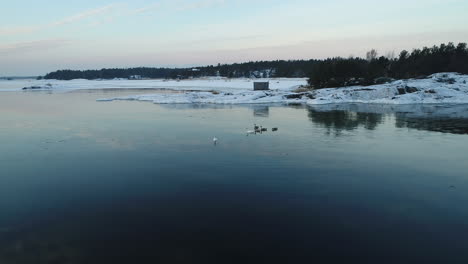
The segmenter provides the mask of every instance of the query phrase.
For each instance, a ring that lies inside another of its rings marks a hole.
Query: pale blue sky
[[[147,0],[125,1],[100,0],[62,1],[18,1],[3,1],[0,10],[0,76],[11,75],[41,75],[57,69],[97,69],[105,67],[162,66],[181,66],[239,62],[254,60],[324,58],[331,56],[363,56],[368,49],[375,48],[382,54],[448,42],[468,42],[468,0],[400,0],[386,1],[356,0],[352,1],[338,0],[321,1],[309,0]]]

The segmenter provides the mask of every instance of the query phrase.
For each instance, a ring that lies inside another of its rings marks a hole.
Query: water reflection
[[[439,132],[457,134],[468,134],[468,105],[430,105],[426,104],[412,105],[392,105],[370,104],[332,104],[308,107],[308,115],[310,120],[315,123],[322,125],[328,129],[328,134],[334,133],[338,136],[342,131],[349,130],[353,130],[360,127],[370,130],[374,130],[378,125],[382,123],[385,116],[393,117],[395,120],[395,126],[399,128],[405,128]]]
[[[456,134],[468,134],[468,105],[425,105],[421,106],[413,106],[413,108],[407,106],[401,111],[395,113],[395,120],[396,118],[395,126],[401,128],[406,128]]]
[[[1,101],[0,109],[12,110],[12,115],[0,115],[3,124],[13,124],[12,119],[31,126],[23,129],[8,125],[1,127],[0,180],[0,264],[22,263],[267,263],[275,261],[285,263],[380,263],[384,257],[390,263],[427,263],[435,258],[441,263],[465,263],[457,260],[468,258],[465,250],[468,187],[463,152],[468,143],[456,137],[418,139],[417,129],[457,133],[467,122],[468,106],[431,106],[347,105],[303,106],[187,104],[168,105],[128,102],[101,104],[88,94],[49,95],[35,94]],[[254,123],[257,116],[268,116],[256,124],[281,127],[278,133],[267,133],[261,137],[245,137],[243,127]],[[354,130],[355,140],[326,140],[322,133],[310,133],[309,127],[335,135]],[[391,134],[380,128],[394,125],[410,129]],[[215,135],[220,138],[220,144],[214,148],[210,139]],[[46,101],[51,111],[38,114]],[[416,252],[412,259],[405,258],[409,248]],[[360,133],[365,128],[373,133]],[[355,252],[366,252],[362,257]]]
[[[430,131],[446,133],[459,134],[468,134],[468,119],[448,119],[426,118],[421,118],[409,117],[404,114],[396,114],[396,127],[403,128],[409,128],[413,129]]]
[[[35,234],[33,233],[21,239],[14,239],[13,242],[7,243],[1,243],[0,254],[0,263],[36,263],[40,264],[61,263],[83,263],[82,252],[81,254],[80,249],[72,245],[58,236],[50,237],[50,233],[45,237],[41,236],[41,234]]]
[[[269,115],[269,106],[260,105],[256,105],[252,107],[253,109],[253,115],[256,117],[268,117]]]
[[[349,131],[354,130],[360,127],[370,130],[374,130],[378,125],[382,123],[383,115],[378,113],[359,112],[355,112],[340,110],[322,111],[312,108],[308,108],[308,116],[310,120],[314,123],[324,126],[327,130],[327,134],[331,134],[340,135],[344,131]]]

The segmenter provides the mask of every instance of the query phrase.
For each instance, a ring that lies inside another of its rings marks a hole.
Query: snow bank
[[[252,90],[254,81],[270,81],[270,89],[279,90],[286,90],[293,86],[304,85],[307,83],[306,78],[280,78],[250,79],[244,78],[232,79],[213,77],[181,80],[165,80],[161,79],[141,80],[128,80],[124,79],[104,80],[91,80],[77,79],[68,81],[60,80],[38,80],[16,81],[5,81],[0,84],[0,91],[20,91],[26,87],[25,91],[30,90],[50,90],[54,92],[62,92],[78,90],[109,89],[165,89],[183,91],[204,91],[216,89],[218,91],[247,90]]]
[[[309,100],[306,104],[323,104],[346,103],[368,103],[391,104],[410,104],[433,103],[468,103],[468,75],[461,75],[454,73],[439,73],[432,75],[426,79],[419,79],[401,80],[386,84],[363,87],[353,87],[322,89],[315,91],[314,95],[315,99]]]
[[[321,89],[308,92],[298,93],[294,91],[297,87],[308,84],[306,78],[232,79],[212,77],[208,78],[181,80],[124,80],[120,79],[112,80],[73,80],[69,81],[49,80],[31,80],[20,82],[10,82],[9,84],[18,86],[22,83],[27,85],[20,87],[6,87],[0,83],[0,91],[21,91],[23,87],[30,87],[26,91],[46,90],[52,93],[80,90],[107,89],[125,90],[138,89],[157,89],[154,93],[141,95],[123,96],[99,99],[98,101],[129,100],[146,101],[161,104],[186,104],[190,103],[205,104],[239,104],[290,103],[315,105],[324,104],[357,103],[392,104],[427,104],[448,103],[453,104],[468,103],[468,75],[462,75],[454,73],[437,73],[425,79],[417,79],[401,80],[386,84],[363,87],[359,86],[340,88]],[[253,91],[253,81],[269,81],[271,91]]]
[[[187,91],[183,93],[164,93],[139,95],[100,99],[99,101],[128,100],[149,101],[154,103],[163,104],[191,103],[234,104],[290,103],[305,103],[310,105],[329,104],[352,103],[397,104],[405,104],[468,103],[468,75],[461,75],[454,73],[437,73],[425,79],[419,79],[401,80],[386,84],[363,87],[359,86],[340,88],[321,89],[303,93],[298,93],[294,91],[298,86],[306,83],[306,79],[283,79],[273,84],[270,91],[252,91],[252,84],[245,85],[239,80],[232,81],[238,86],[232,87],[226,87],[218,82],[209,88],[215,88],[214,91]]]
[[[275,103],[296,102],[305,103],[305,100],[292,99],[289,100],[284,97],[290,95],[295,88],[307,84],[307,79],[303,78],[279,78],[277,79],[257,79],[263,81],[268,81],[270,84],[270,91],[253,91],[253,82],[258,80],[242,79],[217,79],[174,81],[167,81],[162,83],[161,88],[167,92],[161,92],[150,94],[137,95],[109,98],[98,99],[98,101],[130,100],[145,101],[161,104],[185,104],[189,103],[206,104],[254,104]],[[161,82],[155,82],[156,84],[161,84]]]
[[[186,104],[190,103],[203,104],[255,104],[278,103],[305,103],[306,99],[285,99],[285,96],[291,95],[291,92],[283,91],[239,91],[232,93],[219,92],[187,92],[183,93],[153,94],[128,96],[111,98],[98,99],[97,101],[131,100],[144,101],[148,101],[159,104]]]

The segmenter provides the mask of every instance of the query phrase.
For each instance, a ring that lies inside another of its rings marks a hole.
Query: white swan
[[[247,130],[246,132],[247,136],[250,134],[254,134],[257,132],[252,130]]]

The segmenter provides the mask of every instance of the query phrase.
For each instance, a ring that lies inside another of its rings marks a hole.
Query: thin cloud
[[[46,29],[65,25],[74,23],[87,18],[98,16],[103,16],[109,13],[119,5],[118,3],[114,3],[108,5],[84,11],[61,19],[44,25],[17,26],[5,27],[0,27],[0,36],[31,33]]]
[[[204,0],[192,1],[184,0],[175,2],[166,0],[161,0],[161,1],[139,8],[133,10],[128,13],[131,15],[139,15],[145,13],[155,12],[159,12],[163,11],[169,13],[174,13],[184,11],[188,11],[200,9],[209,8],[221,5],[227,2],[224,0]]]
[[[225,0],[201,0],[203,1],[198,1],[181,7],[179,10],[182,11],[196,10],[199,9],[208,8],[224,4],[225,2]]]
[[[11,44],[0,45],[0,54],[24,53],[26,52],[33,51],[53,49],[68,45],[72,43],[72,41],[67,39],[47,39],[43,40],[24,42],[19,42]]]
[[[50,23],[42,25],[14,26],[6,27],[0,27],[0,36],[4,36],[30,33],[75,23],[90,18],[97,18],[95,22],[90,23],[91,26],[96,26],[113,22],[119,15],[109,17],[109,14],[115,10],[122,3],[113,3],[108,5],[86,10]],[[181,1],[176,4],[171,1],[163,0],[128,12],[129,15],[138,15],[149,12],[156,12],[163,11],[169,13],[194,10],[213,7],[224,4],[226,0],[201,0],[193,2],[189,1]]]
[[[109,5],[97,8],[91,9],[85,11],[65,18],[50,24],[52,26],[58,26],[73,23],[92,16],[101,15],[105,13],[109,12],[117,6],[118,5],[114,3]]]
[[[89,26],[94,28],[95,27],[102,25],[111,23],[115,21],[115,17],[109,16],[111,17],[104,18],[100,20],[95,21],[89,24]]]
[[[9,27],[0,27],[0,36],[11,35],[24,33],[28,33],[36,31],[39,27],[37,26],[11,26]]]
[[[147,6],[136,9],[130,12],[130,13],[135,15],[144,13],[156,10],[160,7],[161,7],[162,3],[160,2],[158,2]]]
[[[262,34],[258,34],[256,35],[248,35],[240,36],[224,37],[208,38],[196,40],[180,42],[176,44],[182,45],[181,44],[185,45],[196,44],[202,44],[228,42],[233,41],[250,40],[261,39],[267,37],[268,37],[268,35]]]

